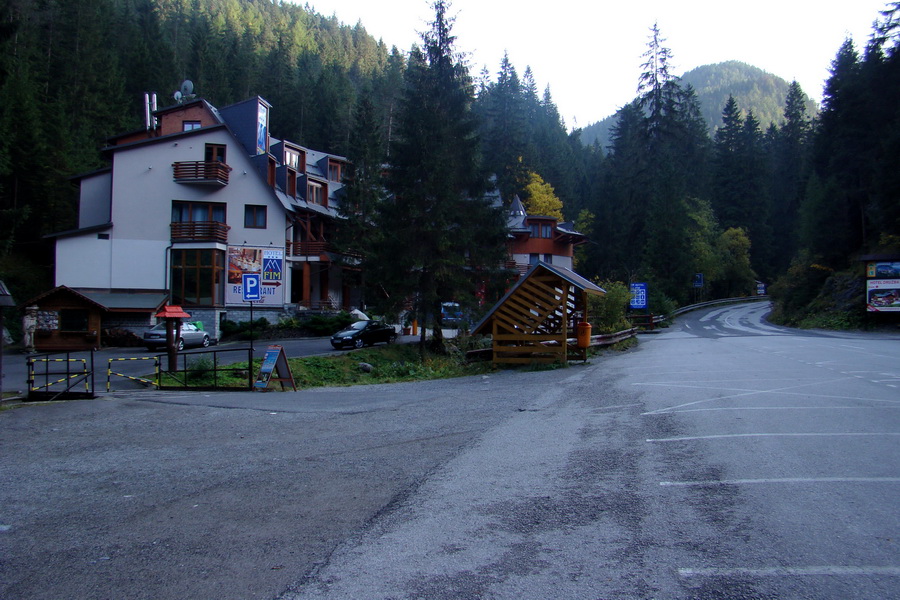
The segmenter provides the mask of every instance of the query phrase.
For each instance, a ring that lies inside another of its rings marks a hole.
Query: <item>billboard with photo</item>
[[[226,304],[244,304],[243,297],[243,275],[248,274],[259,275],[262,283],[259,304],[276,305],[284,303],[284,250],[280,248],[233,246],[228,246],[228,272],[225,298]]]
[[[877,262],[868,262],[866,276],[870,279],[900,278],[900,262],[884,261],[879,261]]]
[[[893,311],[900,312],[900,279],[871,279],[867,281],[867,311],[872,312],[889,312]]]

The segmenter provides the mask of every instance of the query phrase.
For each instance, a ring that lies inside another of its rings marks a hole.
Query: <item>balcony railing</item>
[[[191,222],[171,223],[171,242],[196,242],[200,241],[211,242],[227,243],[229,226],[220,222],[199,221]]]
[[[308,241],[294,242],[286,241],[287,256],[318,256],[331,250],[330,246],[327,242],[321,241]]]
[[[226,164],[219,161],[188,161],[172,163],[174,180],[179,183],[226,186],[229,180],[229,173],[232,169]]]

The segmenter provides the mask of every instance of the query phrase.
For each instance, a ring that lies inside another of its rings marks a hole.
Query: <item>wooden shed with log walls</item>
[[[586,348],[570,344],[568,339],[576,337],[578,323],[586,323],[588,318],[588,296],[605,294],[604,290],[571,270],[539,261],[507,293],[473,329],[472,334],[492,335],[492,361],[498,364],[564,363],[571,358],[585,359]]]

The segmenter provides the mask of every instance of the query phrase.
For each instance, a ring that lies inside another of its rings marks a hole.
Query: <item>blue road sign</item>
[[[645,309],[648,307],[647,290],[647,283],[632,283],[630,286],[630,290],[632,295],[630,303],[630,308],[635,309]]]
[[[693,288],[704,288],[704,277],[703,273],[695,273],[693,281]]]
[[[261,300],[261,276],[258,274],[245,274],[242,275],[242,298],[244,302],[252,302]]]

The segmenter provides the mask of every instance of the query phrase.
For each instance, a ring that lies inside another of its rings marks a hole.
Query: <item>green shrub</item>
[[[330,335],[348,326],[356,320],[348,312],[342,311],[335,315],[324,315],[316,314],[302,321],[302,327],[314,336],[323,336]]]
[[[622,282],[612,281],[602,281],[597,284],[607,292],[602,296],[589,295],[589,305],[588,309],[589,319],[594,329],[591,333],[598,334],[613,333],[631,328],[626,315],[631,296],[628,286]]]

